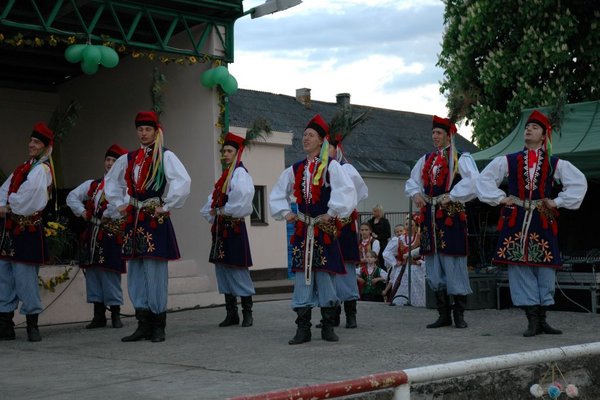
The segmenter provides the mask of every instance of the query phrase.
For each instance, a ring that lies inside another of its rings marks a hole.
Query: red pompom
[[[443,212],[441,208],[438,208],[436,211],[436,215],[435,213],[436,219],[441,219],[443,216]]]
[[[10,219],[6,219],[5,222],[5,229],[9,230],[12,229],[13,225],[13,221]]]
[[[549,225],[548,227],[548,219],[544,216],[541,217],[542,225],[543,229],[548,229]]]
[[[22,229],[20,225],[19,227],[18,224],[14,229],[13,234],[16,236],[21,234],[22,233]]]
[[[329,234],[325,233],[323,236],[323,241],[326,245],[330,245],[332,242],[331,238]]]
[[[126,220],[127,222],[127,224],[132,224],[133,222],[133,215],[129,214],[128,215]]]
[[[36,228],[35,225],[29,225],[28,227],[28,231],[31,233],[35,233],[36,232]]]
[[[118,235],[116,239],[116,243],[120,245],[124,242],[123,241],[122,235]]]
[[[98,233],[97,239],[98,241],[102,241],[103,237],[103,232],[101,229]]]
[[[138,217],[138,219],[140,222],[145,220],[145,213],[143,212],[139,212]]]
[[[150,225],[151,229],[156,229],[157,227],[157,222],[156,218],[152,218],[150,222]]]
[[[445,225],[449,227],[453,226],[453,218],[449,216],[447,216],[445,220]]]
[[[222,233],[223,240],[224,238],[225,240],[228,236],[228,229],[224,229]]]
[[[459,215],[459,217],[462,222],[466,222],[467,218],[466,214],[465,212],[461,212]]]
[[[509,219],[508,226],[511,228],[515,226],[516,225],[517,211],[516,207],[512,208],[511,214]]]
[[[240,234],[241,232],[240,224],[235,224],[234,227],[234,231],[236,234]]]

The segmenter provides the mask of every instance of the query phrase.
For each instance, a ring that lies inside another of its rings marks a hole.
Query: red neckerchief
[[[146,189],[143,185],[151,167],[152,163],[152,153],[153,145],[146,147],[141,147],[137,150],[129,163],[125,176],[128,188],[128,194],[132,195],[135,193],[144,193]],[[139,167],[136,181],[134,178],[135,166]]]
[[[432,191],[434,186],[444,186],[449,170],[448,161],[445,155],[445,150],[430,153],[426,160],[422,172],[422,179],[424,188]],[[434,179],[432,183],[432,179],[431,181],[432,174]],[[434,167],[438,167],[436,172]]]
[[[10,184],[8,194],[16,193],[22,184],[26,179],[29,172],[30,172],[33,160],[29,160],[15,169]]]
[[[294,183],[294,196],[298,199],[304,199],[306,204],[314,204],[319,203],[322,184],[321,182],[317,185],[312,185],[312,177],[318,163],[314,159],[311,163],[307,158],[306,161],[299,166],[297,171],[296,171]],[[309,166],[308,178],[305,173],[307,163]],[[323,174],[323,181],[325,178],[325,174]]]
[[[227,178],[228,173],[230,168],[225,168],[219,180],[215,183],[213,192],[212,197],[211,208],[217,208],[223,206],[224,194],[222,191],[223,186]]]
[[[533,168],[536,166],[538,159],[538,154],[536,150],[528,150],[528,157],[527,155],[528,161],[528,166],[529,168]]]

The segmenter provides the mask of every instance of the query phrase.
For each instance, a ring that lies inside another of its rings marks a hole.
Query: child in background
[[[382,302],[384,301],[382,292],[385,287],[385,283],[387,279],[387,275],[386,271],[382,270],[377,264],[378,257],[376,251],[370,250],[366,256],[366,265],[357,268],[357,279],[359,286],[361,289],[361,300],[366,301]]]
[[[372,237],[372,231],[370,225],[365,222],[360,225],[360,233],[359,252],[361,260],[361,267],[366,265],[367,263],[366,259],[369,252],[374,251],[377,257],[378,257],[380,250],[380,244],[378,240]]]

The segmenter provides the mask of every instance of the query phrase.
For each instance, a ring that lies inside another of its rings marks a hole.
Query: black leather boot
[[[437,328],[447,326],[451,326],[452,324],[451,311],[449,303],[449,298],[445,290],[435,291],[436,299],[436,303],[439,315],[438,319],[433,323],[426,326],[426,328]]]
[[[454,323],[456,328],[467,328],[468,326],[464,319],[464,310],[466,309],[467,297],[466,295],[454,295],[454,300],[453,313]]]
[[[123,326],[122,322],[120,318],[120,306],[116,305],[112,305],[114,306],[110,306],[111,316],[111,324],[113,328],[122,328]]]
[[[242,296],[241,299],[242,312],[243,318],[242,323],[242,327],[249,327],[253,325],[253,320],[252,311],[253,301],[251,296]]]
[[[321,307],[322,322],[321,335],[322,339],[326,341],[335,342],[339,341],[339,337],[335,334],[334,329],[336,311],[336,307]]]
[[[240,321],[239,320],[239,316],[237,310],[237,297],[229,294],[225,294],[226,310],[227,314],[225,319],[220,323],[219,322],[219,327],[224,327],[234,325],[238,325]]]
[[[14,328],[14,321],[13,323],[14,311],[9,313],[0,313],[0,340],[15,340],[16,336]]]
[[[554,328],[549,325],[546,321],[546,313],[549,308],[548,306],[538,306],[538,329],[542,332],[548,334],[562,334],[562,331]]]
[[[130,342],[142,340],[148,340],[152,338],[152,329],[151,322],[152,316],[150,311],[145,309],[137,309],[135,312],[135,316],[138,321],[138,327],[134,333],[128,336],[121,338],[122,342]]]
[[[33,342],[38,342],[42,340],[38,327],[38,314],[26,314],[27,329],[26,327],[28,337],[28,341]]]
[[[523,337],[531,337],[541,333],[541,332],[538,320],[539,316],[538,315],[538,306],[523,306],[522,308],[525,312],[528,321],[528,325],[527,330],[523,332]]]
[[[104,303],[94,302],[94,314],[93,318],[89,324],[84,327],[87,329],[93,329],[97,328],[106,327],[107,321],[105,314],[105,307]]]
[[[166,314],[166,311],[158,314],[151,313],[151,319],[152,319],[151,323],[152,327],[151,340],[153,342],[161,342],[165,341]]]
[[[356,313],[357,315],[357,302],[356,300],[353,300],[349,301],[345,301],[344,304],[344,310],[346,317],[346,328],[352,329],[357,328]]]
[[[295,308],[294,310],[297,314],[296,322],[297,328],[295,336],[287,342],[291,345],[294,345],[312,341],[311,340],[311,319],[312,309],[309,307],[303,307],[299,308]]]
[[[334,322],[334,327],[339,327],[340,325],[340,320],[342,309],[341,305],[339,305],[335,307]]]

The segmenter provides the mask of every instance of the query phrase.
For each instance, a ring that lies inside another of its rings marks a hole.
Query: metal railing
[[[402,370],[369,375],[354,379],[294,388],[254,395],[230,398],[229,400],[294,400],[309,399],[314,400],[338,398],[362,393],[373,392],[385,389],[394,388],[393,400],[410,400],[410,384],[434,382],[439,380],[512,368],[542,363],[555,362],[580,357],[600,355],[600,342],[591,343],[525,352],[502,355]]]

